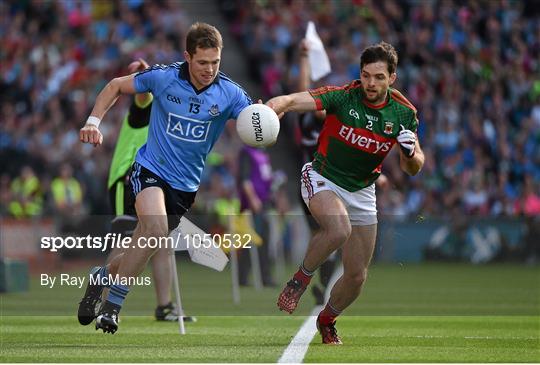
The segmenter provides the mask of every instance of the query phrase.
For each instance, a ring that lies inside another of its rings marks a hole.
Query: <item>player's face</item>
[[[221,56],[221,49],[217,48],[209,48],[205,49],[197,47],[195,53],[191,56],[188,52],[184,52],[185,58],[189,65],[190,78],[193,85],[198,89],[204,88],[212,83],[219,71],[220,60]]]
[[[387,63],[382,61],[377,62],[365,64],[361,71],[361,83],[367,100],[373,104],[379,104],[384,102],[386,98],[389,86],[393,84],[396,78],[396,73],[389,75]]]

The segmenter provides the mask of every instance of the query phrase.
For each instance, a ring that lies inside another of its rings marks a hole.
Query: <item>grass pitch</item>
[[[243,287],[241,305],[232,304],[229,272],[217,273],[184,261],[179,266],[184,304],[187,314],[198,316],[198,322],[186,324],[187,336],[179,336],[177,323],[158,323],[151,317],[155,304],[153,287],[136,287],[130,294],[122,311],[119,331],[114,335],[96,332],[92,325],[85,327],[79,325],[75,316],[82,289],[71,287],[44,288],[35,280],[29,293],[0,295],[0,362],[276,362],[300,327],[314,304],[313,298],[306,292],[298,309],[298,315],[290,316],[279,312],[274,305],[281,287],[259,291]],[[317,334],[312,342],[303,362],[540,362],[540,268],[511,265],[474,266],[453,264],[437,265],[376,265],[371,268],[369,280],[361,297],[338,321],[338,329],[346,345],[335,347],[322,345]]]
[[[294,333],[303,320],[299,317],[286,318],[282,317],[244,317],[240,319],[233,317],[200,317],[198,322],[186,324],[187,335],[181,337],[178,333],[178,326],[174,323],[158,323],[150,317],[130,316],[122,320],[119,331],[113,335],[107,335],[93,330],[93,324],[87,327],[79,326],[74,317],[49,316],[51,317],[4,317],[2,328],[2,361],[15,362],[125,362],[129,363],[182,362],[275,362],[286,343],[290,340],[288,333]]]
[[[538,317],[492,316],[457,317],[419,317],[345,317],[339,321],[338,328],[346,345],[339,347],[331,347],[320,344],[318,337],[313,341],[303,362],[353,362],[368,363],[389,362],[393,363],[408,362],[420,363],[425,362],[433,363],[444,362],[460,363],[477,362],[481,363],[500,362],[508,363],[519,362],[540,362],[540,323]]]

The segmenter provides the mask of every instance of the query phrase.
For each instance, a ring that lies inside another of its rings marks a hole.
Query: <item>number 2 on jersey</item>
[[[366,129],[373,131],[372,130],[373,121],[369,120],[368,121],[366,127]]]

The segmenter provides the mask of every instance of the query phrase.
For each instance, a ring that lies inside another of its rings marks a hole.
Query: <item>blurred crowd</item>
[[[391,182],[378,193],[380,209],[385,214],[408,216],[443,214],[458,207],[466,214],[502,216],[540,215],[540,19],[535,1],[441,1],[387,0],[380,2],[365,0],[336,1],[270,0],[247,1],[227,0],[219,3],[233,33],[243,43],[250,67],[249,76],[260,82],[265,98],[293,91],[298,75],[298,46],[304,35],[307,22],[313,20],[329,54],[333,72],[317,84],[342,85],[359,76],[359,56],[364,47],[382,40],[394,44],[400,57],[396,87],[402,90],[419,111],[419,137],[427,157],[423,173],[411,179],[400,172],[396,154],[388,158],[382,170]],[[2,41],[0,52],[0,156],[2,160],[0,214],[18,217],[46,214],[51,211],[63,211],[69,203],[73,212],[100,214],[107,212],[106,177],[117,133],[130,99],[121,97],[102,123],[105,144],[97,148],[79,143],[78,132],[89,113],[98,92],[110,79],[127,73],[127,65],[141,55],[150,63],[170,63],[182,59],[184,32],[191,22],[182,9],[182,2],[171,0],[151,1],[133,0],[111,1],[0,1],[0,34]],[[199,204],[207,205],[235,195],[239,144],[233,128],[228,128],[208,162],[209,167],[205,172]]]
[[[80,231],[90,224],[96,231],[104,221],[92,217],[112,214],[108,201],[107,178],[118,131],[131,102],[130,97],[121,97],[107,115],[100,127],[104,135],[104,144],[97,148],[79,142],[79,130],[89,114],[98,93],[111,78],[127,74],[127,65],[142,56],[149,64],[167,64],[183,59],[184,40],[186,32],[192,20],[187,18],[180,1],[172,0],[148,1],[131,0],[109,1],[83,1],[79,0],[18,2],[0,0],[0,34],[4,42],[0,52],[1,73],[0,106],[2,121],[0,125],[0,155],[3,167],[0,177],[0,215],[18,218],[41,217],[54,217],[61,231]],[[206,225],[214,222],[221,217],[239,212],[239,156],[246,153],[236,134],[233,124],[229,123],[220,140],[207,160],[198,197],[192,211],[207,218]],[[289,208],[280,190],[286,180],[278,173],[267,186],[283,211]]]
[[[67,197],[82,208],[72,213],[108,214],[106,178],[119,127],[131,101],[128,97],[121,98],[106,116],[101,128],[104,135],[104,144],[98,148],[79,143],[79,130],[89,114],[98,93],[111,78],[127,74],[127,65],[139,57],[145,57],[149,63],[170,63],[182,59],[184,32],[190,24],[178,1],[86,1],[75,0],[53,1],[0,1],[0,34],[2,41],[0,52],[0,116],[0,154],[3,168],[0,174],[2,193],[0,197],[1,214],[22,217],[61,211],[55,199],[54,179],[69,172],[82,194]]]
[[[540,8],[535,0],[523,1],[497,0],[444,1],[388,0],[382,1],[360,0],[340,1],[266,0],[252,1],[230,0],[222,3],[222,10],[230,23],[230,29],[245,46],[251,65],[250,74],[263,84],[266,97],[294,91],[298,75],[298,44],[305,35],[307,22],[313,20],[329,55],[333,72],[316,84],[343,85],[359,76],[359,56],[364,47],[382,40],[394,44],[399,54],[398,77],[394,87],[404,92],[419,112],[419,137],[427,157],[423,172],[417,177],[411,179],[400,171],[397,154],[387,159],[382,169],[392,183],[378,192],[379,210],[385,214],[398,216],[443,215],[457,207],[464,214],[500,216],[540,216]]]

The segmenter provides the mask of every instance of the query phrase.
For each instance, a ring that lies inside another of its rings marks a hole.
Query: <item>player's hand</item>
[[[93,146],[101,145],[103,141],[103,136],[102,134],[96,126],[92,124],[86,124],[80,131],[80,141],[84,143],[90,143],[95,145]]]
[[[397,137],[397,140],[403,153],[409,158],[413,157],[415,153],[416,139],[416,134],[410,130],[405,129],[404,125],[400,125],[401,129]]]
[[[283,119],[281,118],[286,114],[277,107],[277,103],[274,100],[278,98],[273,98],[265,103],[265,105],[266,105],[273,109],[276,113],[279,119]],[[262,103],[262,100],[259,100],[259,103]]]

